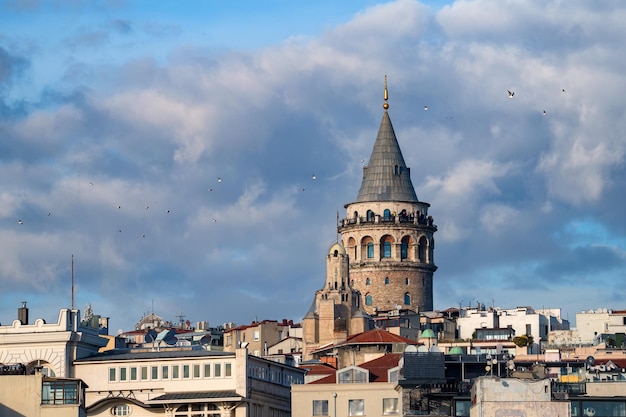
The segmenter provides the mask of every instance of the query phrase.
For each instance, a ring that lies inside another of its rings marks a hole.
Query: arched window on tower
[[[374,220],[374,212],[371,210],[367,210],[366,217],[368,222],[373,222]]]
[[[374,246],[373,242],[369,242],[367,245],[367,258],[374,258]]]
[[[409,278],[407,278],[409,277],[405,278],[405,285],[409,285]]]
[[[383,220],[386,221],[390,221],[391,219],[391,213],[389,209],[385,209],[383,213]]]
[[[423,263],[427,263],[427,248],[428,250],[427,240],[423,235],[419,240],[418,247],[419,261]]]
[[[403,240],[401,243],[401,247],[400,249],[401,255],[401,259],[407,259],[408,255],[408,244],[407,242]]]
[[[365,304],[369,306],[371,306],[373,303],[372,295],[371,294],[367,294],[365,298]]]
[[[385,281],[385,285],[389,285],[390,281],[389,277],[386,277],[384,283]]]
[[[409,293],[405,293],[404,296],[404,304],[406,305],[410,305],[411,303],[411,297]]]
[[[367,278],[366,279],[366,285],[370,285],[371,283],[371,281],[369,277]]]
[[[383,242],[382,245],[382,250],[383,258],[391,258],[391,242]]]

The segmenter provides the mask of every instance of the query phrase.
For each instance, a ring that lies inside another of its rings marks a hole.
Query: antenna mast
[[[74,257],[72,253],[71,258],[71,310],[74,310]]]

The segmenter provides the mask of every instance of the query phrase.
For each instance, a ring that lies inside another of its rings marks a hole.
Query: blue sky
[[[363,163],[370,153],[382,115],[383,76],[389,76],[390,115],[420,200],[430,203],[436,226],[435,308],[481,303],[505,308],[525,305],[563,309],[563,315],[573,321],[576,312],[596,308],[624,308],[625,271],[624,162],[626,122],[624,100],[626,59],[617,53],[626,38],[626,5],[616,1],[597,5],[582,1],[464,1],[220,2],[68,1],[0,1],[0,297],[0,323],[9,325],[24,300],[34,316],[56,321],[59,308],[71,306],[71,257],[75,263],[75,305],[111,318],[111,330],[132,328],[144,313],[152,311],[173,322],[181,314],[191,321],[248,323],[256,319],[301,319],[324,280],[326,251],[335,238],[336,213],[357,196]]]

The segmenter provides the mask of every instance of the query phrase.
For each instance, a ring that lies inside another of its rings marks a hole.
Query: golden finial
[[[385,74],[384,81],[384,102],[383,107],[386,111],[389,107],[389,104],[387,103],[388,99],[387,79],[387,77]]]

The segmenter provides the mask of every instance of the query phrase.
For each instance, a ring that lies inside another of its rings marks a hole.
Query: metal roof
[[[419,202],[410,177],[410,170],[406,165],[387,110],[385,110],[383,116],[375,143],[367,166],[363,168],[363,180],[355,202],[388,201]]]
[[[148,401],[150,403],[168,403],[180,401],[193,402],[212,400],[219,400],[236,401],[240,400],[244,397],[235,391],[197,391],[195,392],[179,392],[163,394]]]

